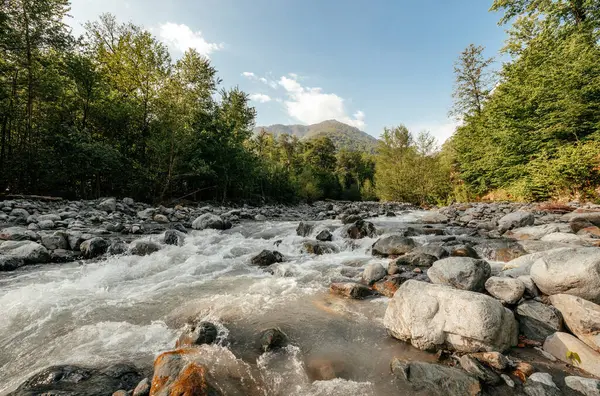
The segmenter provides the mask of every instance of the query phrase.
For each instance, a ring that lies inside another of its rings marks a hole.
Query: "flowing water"
[[[388,262],[371,256],[370,247],[375,239],[349,241],[340,237],[341,225],[340,221],[323,221],[314,231],[327,227],[332,230],[340,253],[316,256],[301,253],[303,238],[296,235],[297,222],[247,222],[224,232],[209,230],[191,232],[182,247],[166,246],[158,252],[146,257],[122,256],[82,265],[76,263],[29,267],[21,271],[0,274],[0,394],[8,393],[36,371],[52,365],[67,364],[102,366],[118,362],[132,362],[142,367],[151,367],[153,359],[159,352],[171,349],[186,322],[192,319],[209,320],[218,325],[222,344],[235,359],[242,359],[252,372],[264,381],[266,395],[376,395],[397,394],[399,388],[389,374],[389,361],[395,356],[432,362],[434,357],[388,337],[382,323],[387,301],[386,297],[361,301],[343,299],[328,294],[330,281],[349,280],[343,274],[360,273],[360,268],[371,262]],[[256,346],[261,330],[279,326],[290,338],[293,344],[278,353],[259,354]],[[278,250],[288,258],[272,275],[250,264],[250,259],[264,249]],[[420,217],[420,212],[411,212],[399,217],[372,219],[378,229],[391,231]],[[324,361],[331,362],[339,379],[319,381],[318,370]]]

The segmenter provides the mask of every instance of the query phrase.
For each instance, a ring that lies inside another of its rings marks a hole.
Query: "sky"
[[[100,14],[110,12],[122,21],[144,26],[168,46],[173,58],[179,58],[187,48],[192,47],[211,59],[226,87],[238,86],[249,94],[257,113],[257,125],[286,124],[311,124],[333,119],[355,126],[377,138],[385,128],[403,124],[414,132],[428,129],[441,143],[451,135],[458,123],[447,115],[451,107],[454,80],[453,65],[460,52],[471,43],[486,46],[486,56],[496,56],[506,36],[504,27],[498,26],[499,14],[488,12],[492,0],[150,0],[72,0],[70,24],[75,34],[82,34],[85,21],[97,19]]]

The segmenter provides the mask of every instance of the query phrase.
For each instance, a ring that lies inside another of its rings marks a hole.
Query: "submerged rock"
[[[80,246],[80,250],[85,258],[94,258],[102,255],[107,252],[109,245],[108,241],[100,237],[96,237],[89,240],[84,241]]]
[[[176,349],[185,346],[189,346],[207,344],[211,344],[216,341],[218,334],[218,330],[215,325],[209,322],[200,322],[200,324],[188,326],[181,335],[176,343]]]
[[[325,242],[315,241],[308,241],[303,244],[303,249],[306,253],[318,255],[337,253],[338,249],[334,244]]]
[[[296,230],[298,236],[304,237],[308,237],[311,233],[314,227],[314,223],[310,222],[300,222]]]
[[[260,351],[265,352],[277,349],[284,347],[288,344],[288,339],[287,335],[280,330],[275,328],[266,330],[261,334],[260,341]]]
[[[322,230],[317,234],[316,239],[319,241],[325,242],[332,241],[333,237],[332,233],[328,230]]]
[[[166,231],[164,237],[164,243],[168,245],[178,246],[182,246],[184,243],[185,239],[185,235],[183,232],[173,229]]]
[[[264,250],[256,256],[252,258],[251,263],[258,266],[265,267],[276,263],[280,263],[284,261],[283,255],[277,251]]]
[[[348,237],[352,239],[372,238],[377,234],[375,226],[370,222],[359,219],[347,228],[347,233]]]
[[[347,283],[332,283],[330,286],[330,292],[344,297],[356,299],[362,299],[367,297],[373,295],[373,291],[367,287],[363,285],[358,283],[349,282]]]

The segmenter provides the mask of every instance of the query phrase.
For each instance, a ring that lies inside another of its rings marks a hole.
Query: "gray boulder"
[[[566,325],[573,334],[590,347],[600,353],[600,306],[576,296],[564,294],[550,296],[550,300],[553,306],[560,311]]]
[[[414,240],[406,237],[401,234],[389,234],[381,237],[372,245],[372,254],[386,257],[394,255],[400,255],[408,253],[414,249],[417,245]]]
[[[448,218],[447,216],[441,213],[433,211],[431,211],[426,213],[421,217],[421,221],[424,223],[429,224],[436,224],[447,223],[449,219]]]
[[[53,250],[60,249],[67,250],[69,247],[67,236],[64,232],[55,232],[55,234],[42,236],[41,241],[42,245],[49,250]]]
[[[600,354],[575,337],[569,334],[561,332],[557,332],[546,339],[543,346],[544,351],[552,355],[565,363],[573,365],[597,377],[600,377]]]
[[[107,252],[109,245],[108,241],[100,237],[96,237],[82,242],[80,246],[80,250],[85,258],[94,258],[102,255]]]
[[[100,202],[97,206],[98,209],[104,211],[111,213],[116,211],[116,199],[114,198],[109,198]]]
[[[161,246],[157,243],[153,241],[143,240],[136,240],[131,243],[129,249],[132,255],[143,256],[149,255],[158,251],[161,249]]]
[[[314,223],[310,222],[300,222],[296,230],[298,236],[307,237],[310,235],[314,227]]]
[[[410,280],[402,284],[389,303],[384,318],[384,325],[393,337],[410,343],[417,348],[426,350],[447,349],[463,352],[492,351],[503,351],[517,344],[517,324],[511,311],[507,309],[498,301],[484,294],[456,289],[446,286]]]
[[[464,355],[458,358],[461,367],[468,373],[477,378],[482,382],[486,384],[492,385],[500,383],[502,380],[499,375],[489,368],[480,363],[477,359],[469,355]]]
[[[38,243],[30,241],[6,241],[0,245],[0,254],[2,254],[16,257],[23,260],[25,264],[33,264],[46,263],[50,261],[50,255],[47,249]]]
[[[4,255],[0,255],[0,272],[5,271],[11,271],[15,270],[20,267],[25,265],[23,258],[12,256]]]
[[[525,301],[516,308],[516,314],[519,325],[520,331],[526,338],[537,341],[543,342],[549,336],[563,329],[563,321],[560,313],[555,307],[532,300],[530,301]]]
[[[567,387],[586,396],[600,396],[600,380],[596,379],[579,377],[580,376],[567,376],[564,380]]]
[[[30,215],[30,214],[27,210],[20,208],[15,208],[10,212],[10,216],[12,216],[18,218],[22,220],[26,220]]]
[[[600,212],[593,212],[591,213],[573,213],[569,215],[569,224],[573,232],[577,233],[582,229],[590,227],[596,226],[600,227]]]
[[[251,263],[258,266],[265,267],[276,263],[280,263],[284,261],[284,257],[281,253],[277,251],[264,250],[256,256],[251,259]]]
[[[173,229],[166,231],[164,237],[164,242],[168,245],[181,246],[184,244],[185,238],[185,234],[177,230]]]
[[[523,297],[525,290],[525,285],[521,280],[507,277],[490,277],[485,284],[485,288],[488,293],[494,297],[507,304],[516,304]]]
[[[362,279],[365,284],[371,285],[378,281],[382,279],[387,275],[387,271],[381,264],[377,263],[372,263],[367,265],[364,270],[362,275]]]
[[[62,220],[61,216],[57,214],[43,214],[45,215],[41,215],[37,216],[37,220],[38,222],[43,221],[47,221],[58,222]]]
[[[227,227],[227,223],[220,217],[211,213],[207,213],[200,216],[194,220],[192,224],[192,228],[196,230],[202,230],[209,229],[224,230],[231,227]]]
[[[117,239],[112,241],[107,251],[108,255],[119,255],[124,254],[128,251],[129,247],[128,247],[127,243],[121,240]]]
[[[498,232],[503,233],[512,229],[521,227],[530,226],[534,224],[535,218],[533,214],[529,212],[523,211],[519,211],[510,213],[501,218],[498,222]]]
[[[51,220],[41,220],[43,221],[38,221],[37,226],[42,230],[50,230],[55,228],[55,223]]]
[[[358,283],[350,282],[345,283],[332,283],[330,286],[330,292],[333,294],[342,296],[347,298],[358,299],[362,299],[370,296],[374,294],[372,290],[364,285]]]
[[[316,239],[319,241],[327,242],[328,241],[332,241],[333,237],[332,233],[328,230],[322,230],[317,234]]]
[[[527,254],[511,260],[504,265],[502,273],[502,276],[506,276],[516,278],[525,275],[529,275],[531,268],[536,261],[541,258],[553,255],[568,248],[558,248],[555,249]]]
[[[348,237],[352,239],[361,239],[366,237],[371,238],[377,235],[376,227],[372,223],[361,219],[358,220],[348,227],[347,232]]]
[[[523,390],[527,396],[562,396],[562,392],[560,390],[553,381],[551,375],[547,373],[536,372],[531,375],[527,380],[524,386]]]
[[[491,267],[485,260],[479,260],[467,257],[449,257],[436,262],[428,269],[427,274],[432,283],[451,286],[458,289],[474,291],[483,291],[486,280],[491,276]]]
[[[10,240],[14,241],[31,240],[36,240],[38,235],[34,232],[27,229],[23,227],[16,226],[14,227],[10,227],[0,230],[0,240]]]

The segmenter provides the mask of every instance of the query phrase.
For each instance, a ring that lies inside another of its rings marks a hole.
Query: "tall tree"
[[[456,62],[454,67],[455,79],[455,86],[453,95],[454,101],[454,105],[451,114],[458,118],[462,118],[482,114],[483,106],[489,95],[492,82],[492,77],[490,73],[489,68],[493,61],[493,58],[485,58],[483,54],[484,50],[483,46],[477,46],[470,44],[461,54]]]

